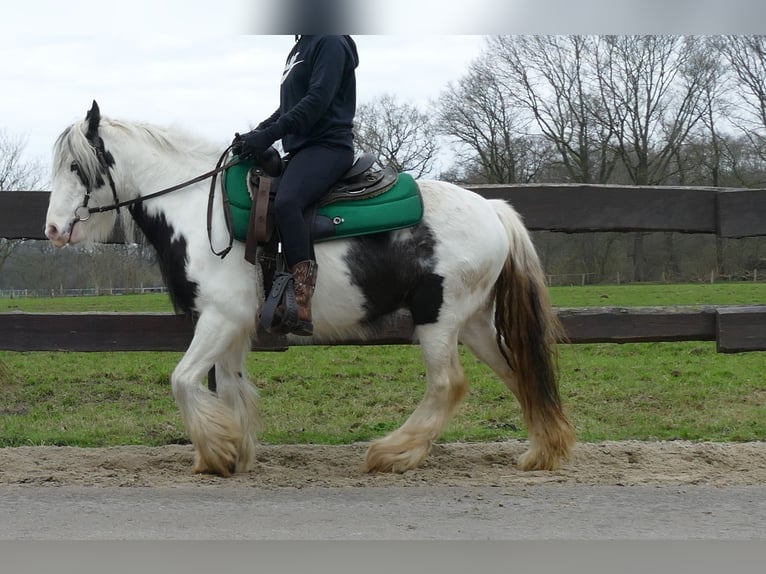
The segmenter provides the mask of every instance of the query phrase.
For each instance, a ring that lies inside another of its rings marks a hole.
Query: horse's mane
[[[136,123],[102,117],[99,127],[99,133],[105,137],[106,149],[110,149],[109,134],[137,140],[137,144],[155,148],[159,152],[191,159],[195,158],[206,159],[220,153],[219,147],[178,128],[162,127],[146,123]],[[68,127],[57,139],[54,146],[54,170],[69,169],[70,161],[76,161],[86,177],[94,181],[100,170],[98,160],[86,136],[88,128],[87,120],[83,120]]]

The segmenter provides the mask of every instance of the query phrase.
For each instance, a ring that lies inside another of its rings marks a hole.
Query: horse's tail
[[[492,204],[508,235],[510,246],[504,266],[495,284],[495,323],[497,343],[513,372],[516,381],[517,395],[523,411],[531,442],[531,449],[519,463],[524,470],[559,468],[560,461],[569,459],[575,439],[573,428],[562,408],[558,385],[558,363],[557,342],[564,339],[564,331],[553,309],[541,264],[529,234],[515,210],[503,200],[491,200]]]

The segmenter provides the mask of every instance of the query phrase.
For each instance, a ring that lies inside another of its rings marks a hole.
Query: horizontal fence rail
[[[469,188],[485,197],[508,200],[522,216],[528,229],[576,233],[606,231],[668,231],[715,234],[720,237],[743,237],[766,236],[766,189],[739,189],[617,186],[605,185],[530,185],[482,185]],[[570,343],[674,341],[716,341],[718,352],[766,351],[766,305],[735,306],[557,309]],[[184,351],[191,340],[193,325],[190,319],[172,314],[74,313],[43,314],[12,312],[0,314],[0,349],[21,351],[40,350],[85,351]],[[9,239],[45,239],[43,231],[49,192],[0,192],[0,236]],[[413,328],[408,313],[399,313],[374,326],[374,337],[368,341],[335,341],[331,344],[408,344],[412,342]],[[285,350],[290,344],[305,343],[303,339],[279,337],[262,333],[253,345],[256,350]]]
[[[614,307],[584,308],[560,308],[556,310],[565,330],[567,343],[624,343],[690,341],[716,341],[718,351],[728,353],[766,349],[766,305],[755,306],[655,307],[620,308]],[[19,351],[184,351],[190,343],[193,333],[193,321],[185,316],[159,313],[38,313],[10,312],[0,314],[0,349]],[[401,312],[376,325],[371,338],[363,342],[352,340],[309,340],[310,344],[367,345],[412,344],[414,335],[413,324],[408,312]],[[253,344],[253,350],[267,351],[284,350],[290,345],[306,343],[307,339],[280,336],[261,332]]]
[[[470,189],[489,199],[503,199],[509,201],[523,217],[528,229],[570,232],[614,231],[669,231],[716,234],[721,237],[739,237],[766,236],[766,189],[733,189],[690,187],[649,187],[598,185],[546,184],[527,184],[523,185],[491,185],[469,186]],[[0,236],[10,239],[45,239],[44,228],[49,192],[0,192]]]

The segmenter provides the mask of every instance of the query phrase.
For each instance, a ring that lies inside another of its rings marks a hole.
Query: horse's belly
[[[347,283],[343,286],[337,282],[322,281],[319,277],[317,287],[312,302],[312,316],[315,333],[332,333],[339,330],[344,331],[357,329],[365,317],[364,300],[362,292],[354,286]]]

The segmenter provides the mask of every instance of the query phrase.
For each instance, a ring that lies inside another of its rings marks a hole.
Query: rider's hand
[[[242,135],[236,132],[232,144],[232,153],[244,159],[252,158],[257,159],[275,142],[274,138],[269,134],[267,130],[257,130],[257,129]]]

